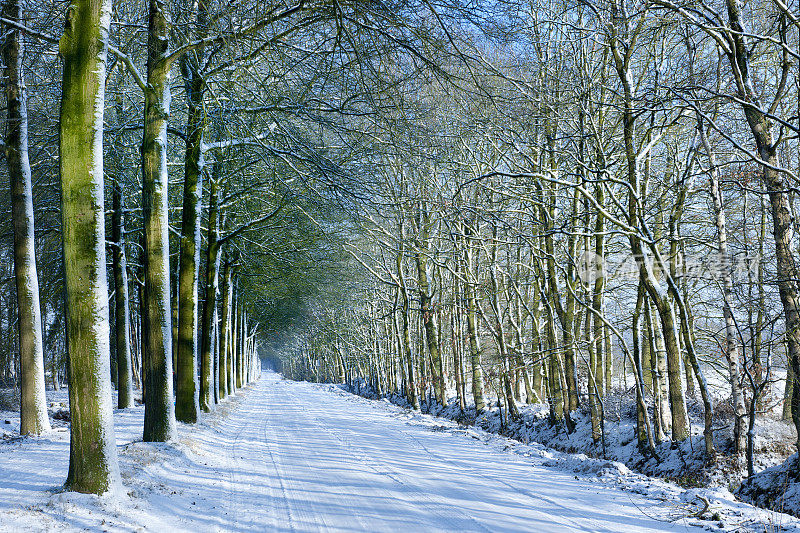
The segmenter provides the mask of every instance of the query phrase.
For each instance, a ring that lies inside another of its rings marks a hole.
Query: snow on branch
[[[270,127],[270,132],[260,134],[256,136],[238,139],[233,139],[210,143],[204,143],[202,149],[206,151],[218,150],[237,146],[258,144],[256,145],[262,145],[258,141],[264,140],[270,136],[276,127],[274,122]]]

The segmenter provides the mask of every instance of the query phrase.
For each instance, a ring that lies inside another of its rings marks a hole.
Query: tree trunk
[[[714,154],[706,135],[702,119],[698,117],[698,131],[709,162],[710,190],[713,201],[719,258],[719,266],[720,272],[716,273],[722,280],[723,311],[726,339],[724,346],[724,355],[728,364],[734,414],[733,440],[735,453],[743,454],[745,450],[746,440],[745,422],[746,412],[745,400],[740,381],[740,356],[736,339],[737,335],[737,330],[731,306],[731,302],[734,296],[733,289],[732,273],[727,245],[727,233],[723,194],[720,188],[719,178]]]
[[[28,148],[28,128],[27,97],[23,71],[24,45],[20,29],[4,28],[7,33],[2,48],[2,54],[6,81],[5,88],[8,109],[5,154],[7,159],[12,200],[12,211],[14,246],[14,273],[17,293],[18,331],[21,377],[20,434],[38,435],[50,429],[45,390],[43,339],[38,277],[36,267],[33,198]],[[3,16],[9,20],[23,21],[20,0],[6,0],[3,6]]]
[[[497,260],[496,256],[497,240],[497,227],[494,225],[492,238],[491,249],[489,256],[490,262],[489,268],[491,288],[492,289],[491,302],[494,317],[496,322],[494,331],[502,366],[503,371],[501,387],[505,396],[508,417],[514,421],[518,420],[520,415],[518,410],[511,385],[510,364],[504,325],[499,301],[500,287],[497,277]]]
[[[205,162],[203,145],[206,120],[204,101],[205,81],[200,72],[203,66],[205,51],[203,46],[182,57],[180,62],[188,104],[186,134],[186,142],[178,289],[178,327],[176,383],[176,419],[186,422],[197,422],[200,408],[208,412],[211,407],[205,387],[205,397],[200,398],[202,383],[198,384],[197,372],[198,358],[198,275],[201,244],[201,205]],[[204,0],[198,0],[197,6],[195,39],[203,39],[206,35],[206,6]],[[203,379],[209,378],[204,372]]]
[[[233,309],[235,314],[233,339],[235,339],[233,355],[235,374],[235,381],[236,389],[239,390],[244,386],[242,378],[242,356],[243,340],[242,333],[244,317],[240,293],[237,285],[235,293],[235,302]]]
[[[473,399],[477,413],[482,412],[486,407],[484,396],[484,386],[483,373],[481,363],[481,350],[479,338],[477,319],[477,307],[476,284],[468,282],[463,286],[466,293],[467,305],[467,328],[469,340],[471,373],[471,382]],[[466,265],[469,273],[474,272],[473,268],[472,245],[469,238],[469,228],[466,229],[465,243]]]
[[[235,292],[234,281],[231,277],[229,289],[230,293],[229,308],[229,339],[228,344],[229,356],[229,393],[232,394],[238,390],[236,383],[237,366],[236,353],[238,340],[237,335],[237,321],[238,317],[237,308],[237,300],[238,296]]]
[[[465,389],[462,358],[462,352],[460,343],[462,328],[461,324],[458,320],[456,307],[454,304],[450,311],[451,339],[451,346],[453,353],[455,379],[460,412],[462,412],[466,409]],[[457,280],[454,284],[454,292],[458,294]]]
[[[401,334],[401,343],[407,365],[407,398],[413,409],[419,409],[419,401],[416,391],[416,384],[414,358],[411,349],[411,342],[409,324],[410,306],[408,290],[406,286],[403,268],[404,236],[403,227],[401,224],[400,231],[400,247],[396,256],[396,264],[397,274],[400,286],[399,289],[402,305],[402,309],[400,310],[402,327]]]
[[[650,301],[647,295],[644,300],[644,315],[646,330],[646,334],[647,350],[650,355],[650,370],[652,386],[653,402],[653,415],[654,439],[656,444],[663,442],[666,438],[665,428],[666,429],[663,387],[664,376],[661,367],[660,356],[656,348],[655,341],[656,332],[654,327]],[[646,291],[644,283],[640,281],[642,288]]]
[[[241,371],[242,365],[241,358],[242,338],[241,334],[243,314],[241,306],[240,295],[238,291],[238,286],[235,289],[235,301],[233,307],[234,318],[232,322],[233,326],[233,338],[234,342],[233,347],[234,375],[234,379],[236,390],[240,390],[243,386],[241,378]]]
[[[558,423],[564,419],[565,411],[563,392],[561,384],[559,356],[557,352],[557,344],[554,325],[555,318],[550,301],[544,300],[545,316],[545,326],[548,346],[547,367],[547,384],[550,412],[550,419],[553,424]]]
[[[120,477],[114,433],[111,397],[108,292],[106,276],[104,189],[102,142],[106,56],[111,10],[111,0],[72,0],[66,14],[65,28],[59,44],[59,52],[64,61],[60,121],[60,159],[64,264],[65,268],[67,322],[66,326],[71,424],[70,461],[66,487],[79,492],[101,494],[120,484]]]
[[[431,358],[434,390],[437,402],[443,407],[447,405],[446,390],[437,334],[436,319],[436,313],[432,306],[427,271],[427,261],[424,254],[427,249],[427,216],[420,214],[419,230],[421,234],[417,241],[417,248],[415,252],[415,260],[417,268],[420,303],[420,310],[424,326],[428,350]]]
[[[175,409],[173,404],[172,323],[170,301],[168,211],[167,127],[170,101],[169,76],[170,65],[167,59],[169,52],[169,23],[163,0],[149,0],[148,58],[147,73],[148,88],[145,92],[145,114],[142,153],[145,268],[145,307],[144,328],[147,332],[147,342],[144,347],[145,389],[146,396],[143,440],[161,442],[169,440],[175,436]]]
[[[220,391],[220,364],[219,349],[220,345],[219,338],[219,323],[218,308],[214,307],[212,321],[212,348],[213,354],[212,359],[212,363],[214,370],[212,378],[213,382],[213,399],[215,404],[219,404],[221,400]]]
[[[644,366],[642,354],[643,348],[641,341],[641,334],[640,321],[643,305],[647,305],[645,291],[641,281],[638,288],[636,305],[633,313],[632,320],[633,353],[634,365],[634,371],[638,377],[636,391],[637,421],[637,427],[636,431],[637,439],[637,444],[640,450],[645,448],[648,444],[647,419],[647,413],[644,401]]]
[[[200,406],[203,411],[209,412],[213,406],[214,396],[213,392],[217,382],[212,371],[212,367],[216,368],[212,355],[213,330],[217,303],[217,297],[220,263],[218,233],[218,185],[216,180],[220,171],[216,170],[220,163],[215,163],[215,177],[210,180],[210,188],[208,218],[208,242],[206,258],[206,296],[203,311],[201,329],[201,353]]]
[[[132,371],[130,344],[130,318],[128,288],[127,265],[125,246],[124,204],[121,184],[117,181],[113,186],[112,238],[114,242],[113,250],[112,267],[115,283],[115,328],[118,395],[118,408],[122,409],[133,407],[134,403],[133,394]]]
[[[224,398],[233,393],[233,389],[230,377],[231,376],[230,361],[228,356],[229,352],[230,337],[229,333],[230,325],[231,278],[231,268],[230,263],[226,261],[223,266],[223,279],[222,294],[223,298],[221,311],[220,336],[220,397]]]
[[[248,319],[246,311],[244,309],[244,304],[242,301],[240,312],[241,317],[240,322],[239,342],[237,344],[239,348],[239,357],[238,361],[239,379],[242,388],[247,386],[246,374],[247,364],[247,341]]]
[[[145,236],[143,231],[140,235],[139,250],[139,269],[138,267],[139,280],[137,284],[138,302],[139,311],[137,324],[140,338],[139,341],[139,358],[140,388],[143,402],[146,406],[147,387],[146,385],[147,377],[147,357],[146,353],[148,344],[148,332],[145,326],[147,318],[147,301],[144,283],[145,276],[144,271],[145,256],[144,245]]]
[[[568,413],[579,407],[577,372],[574,348],[574,284],[566,292],[566,308],[562,303],[558,285],[555,261],[555,247],[553,235],[555,231],[556,199],[557,193],[554,185],[548,181],[543,188],[543,204],[540,209],[544,222],[545,230],[544,235],[547,273],[546,278],[552,302],[552,308],[561,324],[564,356],[560,367],[564,367],[563,379],[566,386],[565,408]],[[547,116],[545,123],[545,131],[547,160],[546,171],[554,178],[558,173],[558,163],[556,157],[556,136],[558,132],[557,117]],[[574,259],[575,241],[571,236],[568,240],[568,253],[571,259],[566,281],[567,284],[572,284],[573,271],[571,265]],[[577,212],[573,206],[572,213]]]
[[[567,289],[567,302],[566,309],[562,303],[557,281],[558,279],[555,262],[555,247],[553,238],[556,195],[551,185],[546,186],[551,191],[547,200],[547,207],[543,210],[546,216],[545,251],[547,258],[546,262],[547,272],[546,277],[554,311],[561,325],[562,333],[562,342],[564,354],[563,361],[564,373],[563,377],[566,387],[565,410],[570,412],[578,408],[579,402],[577,383],[577,367],[575,363],[573,327],[574,323],[574,299],[568,295],[573,291]],[[566,283],[570,283],[569,278]]]

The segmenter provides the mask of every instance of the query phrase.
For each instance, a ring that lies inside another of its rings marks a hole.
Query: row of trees
[[[29,159],[27,98],[23,64],[25,37],[56,44],[64,65],[61,86],[58,145],[61,189],[64,295],[71,420],[70,466],[66,486],[74,491],[102,493],[120,481],[114,439],[110,384],[112,360],[106,245],[113,247],[111,263],[114,281],[114,381],[118,390],[118,408],[133,407],[133,381],[140,380],[145,407],[144,441],[167,441],[175,435],[175,416],[173,398],[169,248],[166,187],[168,182],[166,122],[169,116],[168,65],[158,66],[158,54],[165,54],[166,11],[163,2],[150,2],[147,78],[138,71],[131,57],[112,47],[115,59],[128,67],[125,74],[142,83],[145,103],[142,150],[143,219],[138,325],[132,326],[130,308],[122,169],[124,146],[112,146],[112,242],[106,240],[104,120],[106,103],[108,38],[112,15],[110,2],[73,2],[66,11],[64,33],[60,40],[28,27],[19,0],[5,2],[2,20],[8,30],[4,46],[5,82],[8,111],[5,149],[11,190],[21,378],[21,433],[38,434],[49,429],[45,395],[43,342],[36,263],[31,165]],[[197,340],[202,339],[204,409],[253,380],[259,370],[253,332],[231,274],[236,265],[226,262],[223,286],[224,302],[219,311],[214,299],[219,271],[218,249],[225,237],[219,237],[212,212],[209,249],[211,289],[207,289],[205,320],[199,330],[196,317],[188,322],[193,334],[189,364],[193,371],[192,385],[197,384]],[[197,315],[197,251],[190,265],[195,271],[194,294],[178,294],[178,299],[192,299]],[[119,92],[115,108],[119,127],[123,127],[123,92]],[[169,60],[174,62],[197,48],[191,40]],[[184,227],[199,242],[199,217],[196,213],[195,229]],[[188,402],[198,407],[197,387]],[[180,398],[176,405],[183,407],[187,400]]]
[[[714,398],[723,393],[732,409],[730,446],[754,473],[755,417],[780,404],[783,417],[800,429],[800,326],[798,319],[796,188],[798,167],[798,75],[800,7],[791,3],[760,1],[669,2],[579,1],[565,3],[541,1],[503,3],[504,13],[473,13],[470,29],[451,33],[457,56],[447,67],[454,89],[421,79],[413,96],[397,93],[394,107],[370,125],[384,148],[374,163],[383,180],[363,216],[360,237],[348,249],[364,276],[360,289],[337,314],[322,308],[281,364],[294,377],[351,382],[364,378],[379,392],[400,392],[416,408],[424,398],[444,406],[453,391],[461,407],[485,408],[487,396],[500,398],[509,421],[518,418],[518,402],[548,402],[552,421],[573,431],[572,413],[585,401],[591,414],[593,440],[600,445],[603,434],[605,395],[614,387],[625,387],[637,406],[636,438],[643,452],[658,457],[658,443],[690,438],[687,392],[703,406],[705,452],[710,460],[716,454]]]
[[[7,328],[8,353],[3,355],[0,376],[21,386],[21,433],[35,435],[48,430],[45,366],[55,387],[61,377],[68,377],[71,421],[70,464],[67,489],[100,494],[119,482],[113,425],[112,384],[118,391],[118,408],[132,407],[137,386],[145,406],[143,440],[162,442],[175,437],[176,421],[191,423],[259,375],[258,348],[304,317],[304,303],[337,265],[341,229],[330,227],[337,211],[368,188],[358,169],[365,134],[351,129],[346,117],[367,114],[379,100],[383,57],[406,55],[421,63],[423,35],[412,8],[356,2],[243,2],[234,6],[210,0],[178,1],[151,0],[113,5],[110,0],[73,0],[64,12],[59,3],[6,0],[2,12],[4,84],[7,107],[5,144],[13,230],[1,253],[13,257],[17,300],[1,323]],[[65,31],[60,37],[47,33],[62,22]]]

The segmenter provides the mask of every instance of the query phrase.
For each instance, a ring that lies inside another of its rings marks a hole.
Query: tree
[[[149,0],[149,15],[147,81],[145,92],[144,130],[141,152],[142,156],[143,188],[142,200],[144,219],[144,261],[145,313],[143,327],[147,332],[144,350],[146,402],[145,406],[144,441],[167,441],[175,436],[175,408],[173,403],[172,358],[172,321],[170,308],[168,214],[167,130],[170,107],[169,80],[171,63],[175,60],[170,55],[169,21],[163,0]]]
[[[70,490],[98,494],[110,490],[120,482],[111,403],[108,291],[106,278],[104,186],[102,143],[106,58],[111,10],[111,0],[72,0],[66,14],[66,26],[59,44],[59,52],[64,62],[60,122],[60,162],[62,195],[63,245],[66,285],[67,331],[67,351],[69,358],[71,434],[69,471],[66,486]]]
[[[205,47],[201,45],[191,52],[181,57],[181,66],[188,103],[185,165],[178,287],[178,317],[176,405],[176,419],[186,422],[197,422],[201,408],[208,413],[214,403],[209,401],[209,369],[203,367],[203,383],[198,383],[198,281],[200,248],[201,196],[205,169],[204,148],[204,133],[206,122],[204,99],[206,82],[201,72],[205,58]],[[196,37],[201,40],[208,35],[206,0],[200,0],[196,5]]]
[[[213,175],[210,181],[206,262],[206,296],[203,309],[200,333],[201,387],[200,392],[201,408],[205,411],[211,410],[216,397],[214,393],[218,391],[218,396],[223,398],[227,391],[224,385],[226,364],[223,357],[214,357],[216,341],[214,329],[216,323],[217,301],[221,256],[220,252],[221,242],[219,238],[218,204],[219,198],[218,188],[222,170],[222,163],[218,161],[214,165]]]
[[[11,185],[14,244],[14,270],[16,282],[21,376],[20,434],[37,435],[50,429],[45,393],[44,360],[38,277],[36,265],[33,198],[30,164],[28,150],[28,127],[27,94],[23,72],[24,40],[20,29],[12,27],[7,29],[2,51],[6,81],[5,88],[8,110],[5,150]],[[16,22],[23,20],[20,0],[5,0],[3,7],[3,17]]]
[[[130,332],[131,328],[128,288],[127,260],[125,234],[123,194],[121,184],[117,180],[113,185],[112,237],[113,241],[112,265],[115,285],[114,306],[115,339],[118,399],[118,408],[122,409],[134,406]]]

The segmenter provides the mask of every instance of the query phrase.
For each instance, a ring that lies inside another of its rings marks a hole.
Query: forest
[[[257,394],[267,367],[291,380],[325,384],[515,439],[616,462],[687,488],[721,486],[747,502],[800,517],[800,218],[800,3],[790,0],[242,0],[2,0],[2,143],[0,156],[0,411],[19,411],[18,434],[35,438],[53,433],[51,394],[67,389],[69,441],[65,490],[100,495],[123,485],[114,428],[126,410],[144,409],[138,438],[145,443],[175,442],[185,427],[201,427],[238,394]],[[19,437],[0,432],[0,447]]]

